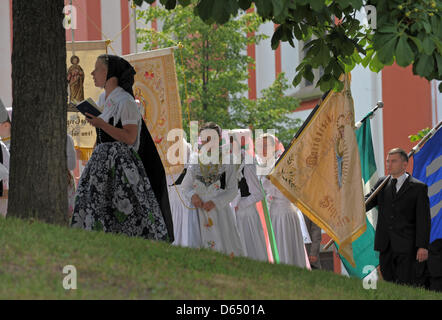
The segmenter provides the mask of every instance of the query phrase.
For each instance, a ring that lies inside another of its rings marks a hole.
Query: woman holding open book
[[[138,110],[132,90],[135,70],[127,61],[120,57],[111,55],[101,55],[97,59],[92,75],[96,86],[104,88],[104,92],[99,96],[98,105],[103,108],[100,115],[96,116],[86,113],[87,121],[96,128],[97,134],[96,147],[81,176],[78,186],[71,225],[82,229],[117,233],[157,240],[173,241],[173,228],[164,169],[154,143]]]

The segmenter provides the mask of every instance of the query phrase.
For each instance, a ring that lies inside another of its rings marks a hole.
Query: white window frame
[[[320,72],[320,68],[317,69],[313,69],[312,71],[314,75],[314,81],[311,85],[307,85],[307,81],[304,77],[296,88],[292,96],[297,98],[302,101],[306,101],[314,99],[319,98],[324,94],[319,87],[315,87],[321,75]],[[299,63],[301,62],[305,55],[304,49],[305,41],[298,41],[298,53],[300,58]]]

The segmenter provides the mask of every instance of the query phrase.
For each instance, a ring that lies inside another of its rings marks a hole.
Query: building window
[[[317,82],[322,75],[323,75],[324,71],[322,67],[312,70],[314,75],[314,81],[312,82],[304,78],[303,77],[301,81],[298,86],[295,90],[293,96],[298,98],[302,101],[314,99],[322,96],[322,92],[319,87],[316,87]],[[302,41],[298,41],[299,59],[299,64],[305,56],[308,51],[303,48],[306,42]]]

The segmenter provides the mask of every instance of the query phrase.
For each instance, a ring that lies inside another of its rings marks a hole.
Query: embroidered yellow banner
[[[350,89],[350,74],[340,77],[344,84],[344,89],[340,92],[331,91],[321,103],[315,113],[299,135],[292,143],[270,174],[269,177],[273,184],[288,198],[300,208],[303,213],[330,235],[339,246],[339,251],[350,263],[354,265],[351,243],[365,231],[366,227],[365,205],[361,181],[361,172],[359,155],[355,132],[354,107]]]
[[[177,174],[183,171],[183,161],[176,163],[168,161],[167,152],[176,141],[167,141],[167,136],[170,130],[175,129],[182,129],[182,114],[174,59],[173,48],[168,48],[128,55],[123,57],[132,64],[136,71],[135,82],[133,87],[134,91],[135,99],[139,100],[143,118],[155,143],[163,164],[165,168],[166,174]],[[182,136],[180,136],[177,141],[182,141]],[[185,155],[179,154],[180,157]]]
[[[106,53],[106,46],[105,41],[76,41],[75,43],[69,42],[66,43],[67,55],[67,78],[70,82],[72,78],[72,64],[71,59],[73,55],[77,56],[79,60],[78,64],[82,73],[78,72],[74,77],[82,77],[83,81],[84,99],[91,97],[94,101],[98,101],[98,97],[102,91],[102,88],[95,87],[91,73],[94,69],[96,60],[99,55]],[[92,152],[96,139],[96,132],[94,127],[89,124],[84,116],[73,108],[68,108],[67,121],[67,132],[73,137],[75,148],[80,151],[80,160],[88,160]],[[74,90],[68,85],[68,91],[73,94]]]

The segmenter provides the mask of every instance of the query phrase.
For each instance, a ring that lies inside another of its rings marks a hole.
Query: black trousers
[[[428,266],[430,274],[430,289],[433,290],[442,292],[442,239],[438,239],[434,241],[429,245],[429,251]]]
[[[416,253],[411,254],[397,253],[394,252],[389,249],[380,253],[379,258],[380,267],[383,279],[387,281],[405,285],[429,287],[429,275],[426,262],[419,263],[416,259]]]

